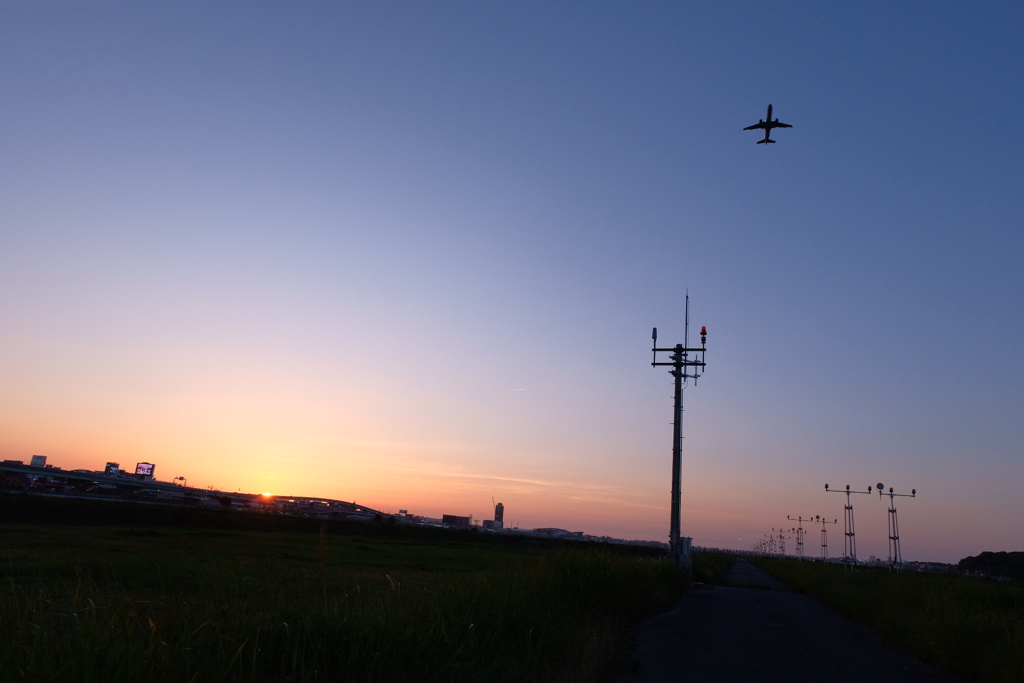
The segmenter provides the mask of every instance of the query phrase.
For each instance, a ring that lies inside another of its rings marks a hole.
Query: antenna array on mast
[[[671,505],[670,516],[670,558],[680,566],[688,568],[690,564],[689,541],[680,537],[680,517],[682,430],[683,406],[682,389],[687,380],[692,378],[695,384],[705,366],[704,358],[706,339],[706,326],[701,328],[701,348],[688,348],[688,292],[685,299],[684,328],[684,344],[661,348],[657,347],[657,327],[652,329],[652,367],[661,366],[671,366],[670,373],[673,377],[675,387],[674,406]],[[669,362],[658,362],[658,353],[669,353]]]

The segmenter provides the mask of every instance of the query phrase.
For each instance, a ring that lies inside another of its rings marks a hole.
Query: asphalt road
[[[887,683],[892,682],[951,683],[957,680],[886,642],[875,631],[850,620],[833,609],[805,595],[790,591],[780,582],[741,558],[731,566],[725,585],[692,590],[669,611],[646,620],[635,630],[637,669],[623,678],[621,683],[706,682],[806,681]]]

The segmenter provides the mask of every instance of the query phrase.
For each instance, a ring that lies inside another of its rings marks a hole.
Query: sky
[[[27,460],[36,453],[67,469],[155,462],[157,478],[225,490],[339,498],[387,511],[492,518],[492,499],[504,503],[506,525],[563,528],[625,538],[668,540],[673,378],[651,364],[651,327],[665,346],[683,342],[685,293],[689,292],[691,327],[708,326],[706,374],[685,389],[682,531],[698,545],[745,549],[798,516],[840,519],[830,530],[830,554],[841,554],[844,497],[824,490],[884,485],[917,497],[897,499],[904,560],[954,561],[984,551],[1024,550],[1024,361],[1024,171],[1023,4],[1000,2],[712,2],[380,2],[5,2],[0,14],[0,458]],[[887,557],[887,498],[854,496],[858,554]],[[741,129],[764,118],[767,104],[790,129],[772,131],[773,145],[756,145],[763,133]],[[817,530],[808,535],[807,554],[818,554]]]

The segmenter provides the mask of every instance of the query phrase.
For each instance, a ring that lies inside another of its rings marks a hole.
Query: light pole
[[[701,328],[701,348],[687,348],[688,338],[688,295],[687,293],[685,308],[684,343],[665,348],[657,348],[657,327],[652,330],[652,366],[671,366],[670,374],[674,377],[674,407],[672,473],[670,523],[670,559],[680,567],[689,568],[690,564],[689,544],[684,545],[680,536],[681,461],[682,443],[683,396],[682,392],[686,379],[693,379],[695,384],[700,375],[699,371],[705,367],[704,356],[706,340],[706,327]],[[670,360],[666,362],[658,362],[658,352],[668,353]],[[691,367],[693,372],[686,373]]]
[[[870,495],[872,491],[872,487],[868,487],[866,492],[858,491],[851,491],[850,486],[846,485],[846,491],[829,490],[829,486],[826,482],[825,487],[826,492],[831,492],[846,493],[847,497],[847,504],[845,508],[844,524],[845,532],[844,555],[844,561],[848,564],[857,564],[856,549],[853,509],[849,495],[856,493],[865,493]]]
[[[890,507],[888,511],[889,527],[889,561],[890,569],[895,568],[902,569],[902,562],[899,533],[898,526],[897,513],[894,502],[894,498],[898,496],[907,497],[916,497],[916,489],[912,489],[912,494],[896,494],[891,486],[888,493],[890,500]],[[878,482],[877,487],[879,492],[880,500],[883,495],[884,484]]]

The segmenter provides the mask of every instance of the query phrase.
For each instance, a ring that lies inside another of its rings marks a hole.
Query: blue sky
[[[707,376],[687,396],[682,529],[700,544],[746,547],[789,515],[842,514],[841,496],[825,496],[823,484],[917,488],[921,496],[900,506],[906,558],[955,560],[984,550],[1015,550],[1024,534],[1021,398],[1024,285],[1018,264],[1024,247],[1024,91],[1020,87],[1024,9],[1012,3],[715,3],[385,3],[104,3],[7,3],[0,13],[0,320],[0,456],[21,459],[43,452],[57,465],[98,468],[108,459],[156,461],[160,478],[184,475],[198,485],[339,497],[389,509],[488,516],[491,495],[504,501],[510,521],[661,540],[667,533],[672,378],[648,365],[651,326],[667,344],[682,340],[683,292],[690,291],[692,323],[709,327]],[[885,505],[857,502],[861,554],[885,554]],[[760,133],[741,129],[763,117],[768,102],[794,128],[774,132],[775,145],[755,145]]]

